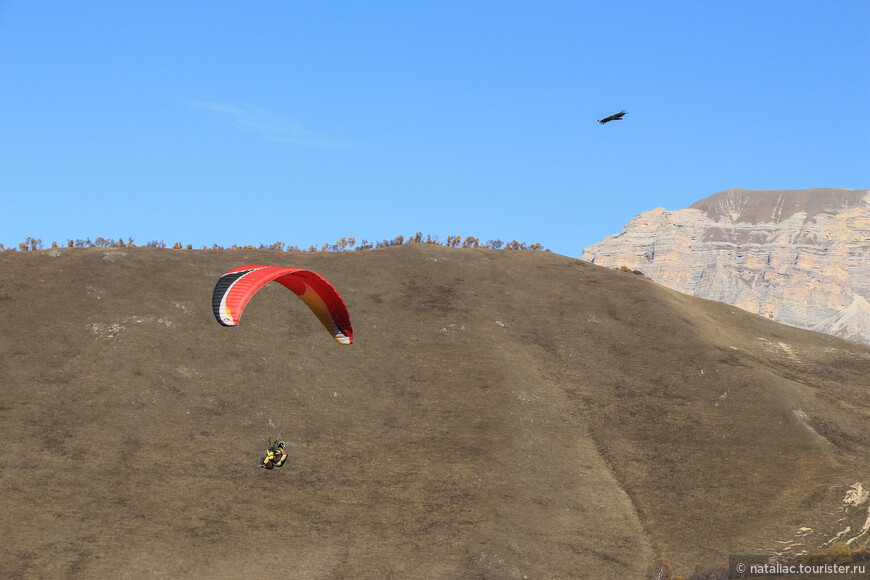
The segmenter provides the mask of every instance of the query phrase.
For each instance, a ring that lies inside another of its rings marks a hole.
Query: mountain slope
[[[870,328],[870,303],[860,296],[855,296],[851,305],[843,310],[811,327],[812,330],[818,331],[852,340],[865,342],[866,336],[866,329]]]
[[[685,567],[723,562],[729,553],[771,549],[807,526],[815,531],[804,543],[819,545],[841,530],[832,514],[855,481],[866,481],[870,460],[868,376],[870,349],[830,337],[780,325],[728,306],[683,295],[641,278],[548,253],[461,249],[416,244],[373,251],[332,254],[292,254],[263,251],[193,251],[144,248],[59,250],[0,254],[0,443],[0,530],[8,540],[0,549],[3,576],[251,577],[275,572],[305,578],[415,577],[638,577],[653,557],[666,556]],[[211,287],[224,270],[246,263],[270,263],[318,270],[340,289],[352,314],[356,342],[346,347],[316,339],[324,330],[299,301],[277,285],[255,296],[237,328],[223,328],[212,318]],[[256,468],[269,417],[287,420],[283,435],[291,455],[284,468],[270,472]],[[280,553],[280,565],[264,554]]]
[[[810,328],[848,308],[856,297],[870,298],[870,190],[822,189],[775,191],[750,191],[737,188],[717,193],[681,210],[671,211],[658,208],[635,217],[619,233],[585,249],[581,258],[599,265],[612,267],[625,266],[642,271],[652,279],[671,288],[697,296],[721,301],[793,326]],[[870,326],[857,327],[851,324],[849,339],[870,343]]]

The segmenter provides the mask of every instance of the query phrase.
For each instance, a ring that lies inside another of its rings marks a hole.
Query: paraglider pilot
[[[276,442],[275,444],[270,446],[267,451],[267,454],[260,459],[259,467],[267,469],[272,469],[275,467],[281,467],[285,462],[287,455],[284,449],[285,446],[283,442]]]

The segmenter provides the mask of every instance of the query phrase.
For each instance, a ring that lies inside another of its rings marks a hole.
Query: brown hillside
[[[123,248],[0,253],[0,576],[7,578],[255,578],[637,578],[653,557],[668,556],[682,570],[725,562],[728,554],[771,550],[809,527],[800,540],[812,548],[835,536],[844,492],[870,474],[870,348],[781,325],[723,304],[682,295],[641,278],[549,253],[462,249],[414,244],[371,251],[328,254]],[[351,347],[314,339],[325,331],[301,302],[277,284],[254,297],[237,329],[220,327],[211,313],[211,289],[222,272],[248,262],[311,268],[333,281],[351,310],[356,342]],[[284,436],[291,457],[283,468],[267,472],[255,466],[266,445],[266,399],[278,393],[289,408]]]

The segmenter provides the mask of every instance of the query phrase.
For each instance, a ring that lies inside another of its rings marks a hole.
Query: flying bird
[[[624,109],[618,113],[609,116],[603,119],[597,120],[601,124],[605,124],[611,121],[622,120],[622,117],[627,113]]]

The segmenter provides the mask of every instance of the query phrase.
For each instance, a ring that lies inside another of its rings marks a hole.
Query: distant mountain
[[[845,309],[830,317],[812,326],[810,329],[856,341],[867,342],[867,330],[870,326],[870,303],[860,296],[856,295],[851,305]]]
[[[618,233],[585,249],[580,259],[610,267],[625,266],[639,270],[658,283],[692,295],[725,302],[786,324],[821,331],[870,344],[870,316],[865,313],[870,292],[870,190],[820,189],[772,191],[727,190],[708,197],[676,212],[659,208],[637,215]]]

